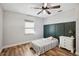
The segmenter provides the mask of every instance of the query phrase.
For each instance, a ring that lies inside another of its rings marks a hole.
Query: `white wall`
[[[78,54],[79,56],[79,8],[77,8],[76,9],[75,15],[77,19],[76,22],[76,54]],[[79,7],[79,5],[77,6]]]
[[[2,46],[2,45],[3,33],[3,11],[0,5],[0,50]]]
[[[4,35],[3,46],[14,44],[25,42],[33,40],[40,38],[44,37],[43,36],[43,22],[42,18],[39,18],[27,15],[14,12],[6,11],[4,11],[4,22],[3,20],[4,24]],[[24,21],[25,19],[29,20],[33,20],[35,23],[35,32],[37,32],[33,35],[25,35],[24,32]]]
[[[45,17],[44,24],[46,25],[47,24],[51,24],[58,23],[67,22],[76,21],[75,16],[75,9],[71,9],[71,10],[63,12],[61,12],[53,16],[46,18]]]

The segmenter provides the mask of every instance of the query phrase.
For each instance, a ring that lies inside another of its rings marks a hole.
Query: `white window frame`
[[[34,26],[35,28],[34,23],[35,25],[34,21],[26,20],[25,21],[25,26],[24,30],[25,34],[35,34],[35,33]],[[33,23],[33,27],[32,24],[28,25],[29,23]],[[27,21],[28,24],[26,24]],[[31,30],[31,31],[30,32],[30,30]]]

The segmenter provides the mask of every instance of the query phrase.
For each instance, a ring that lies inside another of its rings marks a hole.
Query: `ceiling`
[[[62,13],[60,12],[56,12],[59,10],[64,10],[62,12],[64,12],[69,10],[75,8],[77,4],[73,3],[50,3],[51,6],[58,5],[62,6],[58,9],[56,9],[48,10],[52,13],[49,15],[47,13],[43,13],[43,11],[41,14],[37,15],[37,13],[41,10],[37,9],[34,9],[34,7],[41,7],[42,5],[42,3],[2,3],[0,4],[4,10],[13,11],[13,12],[17,12],[29,15],[40,17],[44,18],[47,17],[60,13]]]

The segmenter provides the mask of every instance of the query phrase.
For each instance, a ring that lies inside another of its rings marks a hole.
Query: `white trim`
[[[79,56],[79,52],[76,51],[76,55]]]

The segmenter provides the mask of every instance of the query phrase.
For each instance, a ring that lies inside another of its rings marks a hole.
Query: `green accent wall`
[[[67,22],[65,23],[60,23],[54,24],[44,25],[44,38],[51,36],[56,37],[54,38],[59,38],[59,36],[69,36],[73,35],[75,38],[76,28],[76,22]],[[71,32],[73,33],[68,33]]]

